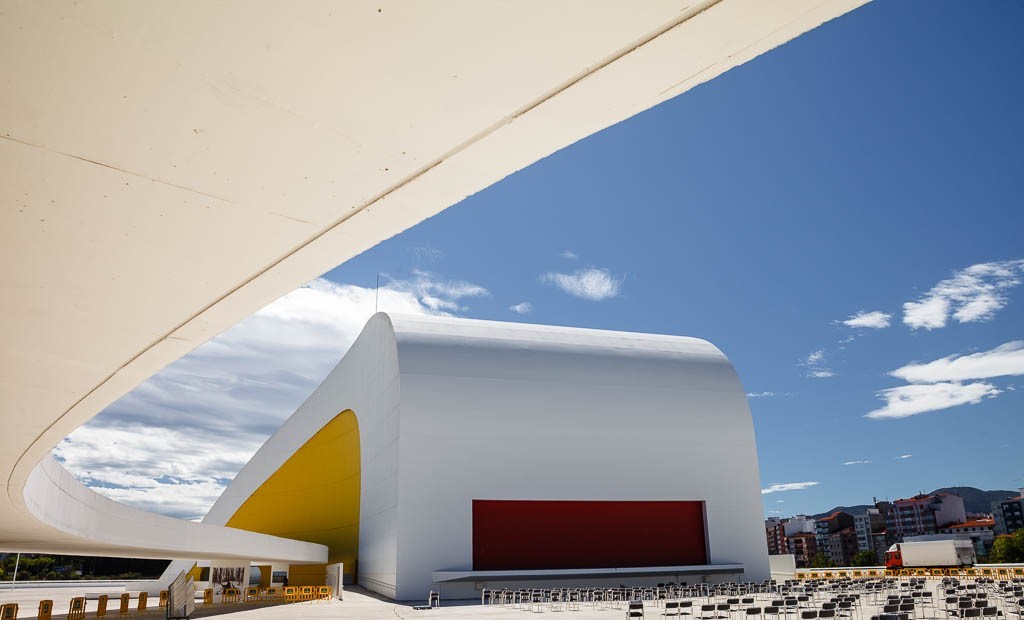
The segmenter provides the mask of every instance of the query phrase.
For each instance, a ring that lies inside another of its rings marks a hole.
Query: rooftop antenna
[[[376,277],[375,298],[375,315],[378,311],[379,299],[379,287],[380,275],[379,271]]]

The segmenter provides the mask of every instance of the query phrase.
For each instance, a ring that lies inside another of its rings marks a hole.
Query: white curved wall
[[[224,523],[241,503],[303,443],[342,410],[353,409],[359,421],[362,468],[358,573],[360,584],[396,599],[419,599],[433,587],[432,571],[472,569],[472,499],[697,500],[705,502],[709,562],[716,564],[742,564],[749,580],[769,577],[753,426],[742,386],[726,357],[712,345],[699,339],[457,319],[405,317],[379,314],[372,318],[346,357],[244,469],[211,512],[209,519]]]

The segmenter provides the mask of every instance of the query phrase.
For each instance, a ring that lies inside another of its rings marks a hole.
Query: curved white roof
[[[435,570],[472,570],[470,507],[474,499],[703,501],[709,564],[741,564],[749,579],[767,578],[767,554],[760,509],[761,499],[753,425],[742,386],[728,358],[712,344],[696,338],[439,317],[417,317],[379,313],[370,319],[349,351],[312,394],[244,467],[205,518],[206,523],[225,524],[256,491],[342,411],[355,412],[359,437],[359,474],[358,573],[361,584],[389,597],[412,600],[426,594]]]
[[[5,433],[0,442],[0,548],[115,553],[111,532],[63,533],[24,496],[35,467],[59,440],[157,370],[301,283],[568,144],[680,93],[851,9],[865,0],[701,0],[684,5],[672,0],[632,3],[569,1],[411,3],[309,0],[256,6],[247,2],[56,2],[7,3],[0,27],[0,210],[0,341],[0,399]],[[183,544],[182,555],[195,557],[196,548]]]

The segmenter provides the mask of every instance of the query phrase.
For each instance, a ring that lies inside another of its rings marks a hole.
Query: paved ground
[[[218,605],[205,609],[198,604],[196,618],[216,616],[224,620],[280,620],[303,619],[346,620],[350,619],[371,620],[418,619],[443,620],[473,619],[480,620],[498,620],[523,619],[540,616],[568,617],[577,620],[618,620],[626,614],[622,606],[599,609],[585,603],[579,611],[555,611],[546,606],[540,614],[511,607],[481,606],[478,601],[454,602],[442,601],[443,607],[427,610],[415,610],[411,603],[395,603],[358,588],[346,589],[344,601],[316,602],[289,604],[240,604]],[[20,603],[19,618],[35,618],[39,599],[50,599],[54,601],[54,620],[63,620],[66,616],[71,596],[81,596],[84,592],[108,593],[113,598],[124,590],[118,588],[94,589],[51,588],[47,589],[0,589],[0,603],[15,602]],[[912,620],[946,619],[948,615],[942,610],[941,598],[936,598],[938,606],[926,607],[914,614]],[[868,620],[879,611],[879,604],[866,601],[850,620]],[[644,614],[648,620],[660,620],[662,609],[649,602]],[[93,618],[96,606],[95,599],[88,601],[86,618]],[[162,610],[152,608],[146,617],[156,620],[162,617]],[[765,606],[774,595],[758,595],[757,605]],[[748,620],[744,614],[734,613],[729,620]],[[107,617],[115,619],[118,615],[115,602]],[[930,590],[935,591],[939,583],[933,581],[928,584]],[[1019,620],[1015,615],[1004,616],[1001,620]],[[694,604],[698,611],[703,600],[696,600]],[[752,615],[749,620],[768,620]],[[796,620],[797,616],[790,615],[788,620]],[[783,617],[770,620],[787,620]]]

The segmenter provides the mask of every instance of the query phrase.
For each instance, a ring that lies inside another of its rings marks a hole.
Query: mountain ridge
[[[970,513],[987,513],[991,511],[991,502],[1017,496],[1020,492],[1007,490],[985,490],[967,486],[941,487],[925,495],[944,493],[958,495],[964,500],[965,512]],[[822,518],[830,515],[837,511],[842,511],[852,515],[864,514],[868,508],[873,508],[874,504],[861,504],[848,506],[837,506],[827,511],[809,516],[816,519]]]

